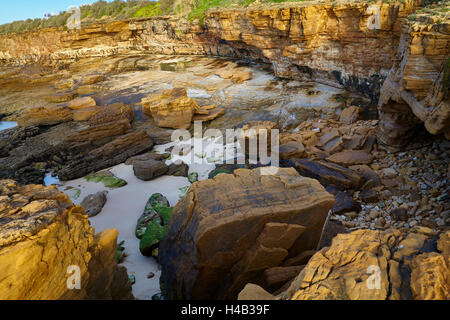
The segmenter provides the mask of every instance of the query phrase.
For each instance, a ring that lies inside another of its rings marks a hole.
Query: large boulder
[[[146,115],[153,117],[158,126],[179,129],[188,129],[191,125],[192,120],[196,110],[199,108],[195,100],[187,96],[186,88],[174,88],[163,92],[162,94],[156,94],[146,98],[142,99],[143,111]]]
[[[346,234],[339,234],[334,238],[330,247],[326,247],[315,254],[286,291],[279,296],[282,298],[302,300],[320,299],[352,300],[417,299],[450,299],[449,272],[449,264],[450,230],[438,235],[431,229],[424,227],[418,227],[407,234],[394,229],[384,231],[363,229]]]
[[[275,175],[261,175],[261,168],[251,170],[245,169],[235,170],[233,174],[220,174],[212,179],[195,182],[182,200],[175,206],[167,235],[161,243],[159,250],[159,258],[162,268],[161,284],[166,296],[171,299],[181,298],[192,299],[235,299],[248,282],[264,286],[264,270],[279,266],[285,261],[317,246],[326,217],[334,202],[334,198],[315,180],[300,176],[293,168],[280,168]]]
[[[159,161],[151,159],[146,160],[135,160],[133,163],[133,170],[136,177],[144,181],[148,181],[163,175],[168,172],[169,168],[163,161]]]

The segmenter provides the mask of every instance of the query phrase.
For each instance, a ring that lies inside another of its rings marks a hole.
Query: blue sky
[[[70,6],[76,6],[84,4],[90,4],[96,2],[96,0],[2,0],[0,3],[1,8],[0,11],[0,24],[2,24],[18,20],[25,20],[29,18],[42,18],[45,13],[55,12],[56,13],[67,10]]]

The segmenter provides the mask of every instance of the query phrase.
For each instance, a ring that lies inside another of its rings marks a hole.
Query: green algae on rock
[[[128,183],[124,180],[115,176],[109,171],[102,171],[97,173],[93,173],[85,177],[85,178],[88,182],[103,183],[105,187],[110,188],[119,188],[124,186]]]

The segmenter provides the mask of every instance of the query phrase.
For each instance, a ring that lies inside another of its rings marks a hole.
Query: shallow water
[[[45,186],[56,185],[61,185],[61,183],[58,177],[53,177],[51,173],[47,173],[49,174],[46,174],[44,180],[44,184]]]
[[[1,131],[12,128],[16,127],[18,124],[17,122],[11,121],[0,121],[0,131]]]

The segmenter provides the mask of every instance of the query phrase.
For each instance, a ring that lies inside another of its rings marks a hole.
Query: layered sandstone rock
[[[38,185],[21,186],[11,180],[0,180],[0,271],[2,275],[0,282],[0,299],[9,299],[132,299],[131,286],[125,268],[118,266],[115,258],[118,232],[114,228],[95,235],[82,207],[73,205],[67,195],[60,192],[54,187],[45,187]],[[81,283],[80,289],[69,290],[67,285],[73,272],[70,266],[76,266],[80,269]]]
[[[139,51],[166,54],[208,54],[259,59],[271,63],[277,76],[319,81],[327,83],[338,84],[363,93],[376,101],[381,83],[392,65],[391,61],[399,42],[400,28],[407,15],[411,13],[421,4],[422,0],[412,0],[404,2],[385,3],[379,2],[371,4],[365,2],[347,1],[316,3],[289,3],[255,6],[247,8],[223,8],[207,12],[202,26],[190,23],[187,19],[174,16],[147,18],[130,21],[119,21],[111,23],[99,23],[84,27],[79,31],[65,30],[53,28],[0,37],[0,60],[6,63],[21,64],[38,62],[51,65],[73,61],[82,57],[109,56]],[[138,64],[136,59],[122,59],[114,68],[121,70],[135,70],[146,67]],[[242,69],[237,72],[228,72],[222,75],[240,82],[252,78],[247,69]]]
[[[122,119],[128,120],[130,123],[134,117],[134,112],[131,107],[122,103],[115,103],[101,108],[98,113],[90,119],[90,124],[93,125],[104,123],[108,123]]]
[[[47,106],[45,107],[35,107],[26,109],[24,113],[19,117],[18,122],[19,126],[40,126],[53,125],[64,122],[71,121],[73,118],[73,111],[63,106]]]
[[[383,85],[379,101],[380,125],[378,139],[381,143],[391,146],[398,147],[404,145],[413,134],[418,124],[423,123],[428,132],[435,134],[445,134],[446,138],[450,140],[450,104],[449,85],[450,61],[449,57],[450,51],[450,19],[437,23],[432,16],[418,16],[419,21],[405,23],[397,52],[395,56],[394,63]]]
[[[96,105],[96,101],[91,97],[80,97],[69,102],[67,107],[73,110],[78,110],[88,108],[97,106]]]
[[[260,169],[238,169],[232,174],[219,174],[213,179],[196,182],[174,209],[168,232],[160,245],[159,258],[162,268],[162,287],[168,298],[207,299],[234,299],[248,282],[264,285],[264,270],[283,264],[285,260],[296,256],[307,250],[314,249],[319,240],[324,221],[333,204],[333,196],[327,193],[316,180],[302,177],[293,169],[279,169],[275,175],[261,175]]]
[[[104,139],[109,137],[116,136],[126,133],[131,127],[131,126],[128,120],[123,119],[118,121],[114,122],[103,123],[94,125],[90,125],[89,127],[83,128],[75,132],[70,134],[67,139],[71,142],[88,143],[98,140]]]
[[[147,133],[143,130],[138,130],[118,137],[113,140],[112,141],[92,150],[87,153],[80,154],[75,156],[66,163],[62,169],[58,171],[60,179],[67,180],[78,178],[90,173],[125,162],[130,157],[148,150],[153,146],[153,142]]]
[[[401,26],[406,15],[414,11],[422,1],[414,1],[387,3],[378,2],[371,4],[364,2],[340,1],[332,3],[296,3],[268,6],[267,4],[245,8],[235,8],[214,10],[205,16],[205,29],[217,38],[224,40],[234,48],[245,52],[250,56],[266,60],[272,63],[276,75],[284,77],[319,81],[329,83],[338,83],[346,87],[366,94],[375,101],[384,76],[391,67],[391,62],[398,44]]]
[[[155,94],[142,100],[143,110],[146,115],[153,117],[158,126],[179,129],[188,129],[191,125],[192,120],[196,110],[200,109],[195,100],[187,96],[186,88],[174,88],[163,92],[162,94]]]
[[[450,244],[448,231],[437,235],[431,228],[419,227],[407,234],[394,229],[384,231],[368,230],[360,230],[347,234],[339,234],[334,238],[330,247],[326,247],[315,254],[286,291],[279,298],[302,300],[319,299],[356,300],[365,299],[369,300],[402,299],[450,299],[449,258],[448,248]]]

